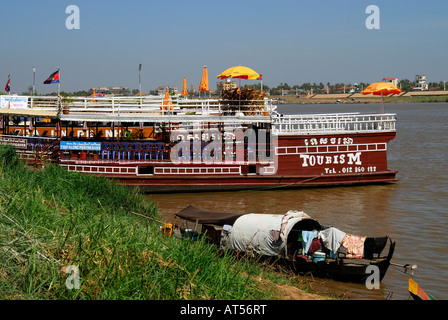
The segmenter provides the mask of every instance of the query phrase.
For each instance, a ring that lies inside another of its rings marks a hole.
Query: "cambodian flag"
[[[8,75],[8,79],[7,83],[5,87],[5,92],[9,92],[10,90],[10,75]]]
[[[261,73],[260,77],[259,77],[255,80],[262,80],[263,75]]]
[[[46,84],[59,83],[59,70],[55,72],[50,75],[47,80],[46,80],[42,83]]]

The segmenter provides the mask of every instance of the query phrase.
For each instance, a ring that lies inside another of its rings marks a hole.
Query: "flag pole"
[[[60,73],[61,75],[60,70],[60,68],[59,67],[57,68],[59,72],[59,80],[57,84],[58,86],[58,98],[60,95],[60,78],[61,80]]]
[[[58,112],[59,114],[62,110],[62,100],[60,96],[60,83],[61,79],[60,74],[61,74],[60,72],[60,68],[58,67],[57,69],[59,73],[59,80],[57,84],[58,96],[58,110],[59,108]]]
[[[8,94],[9,92],[8,106],[8,110],[10,107],[11,96],[10,81],[10,74],[8,74],[8,83],[9,87]]]

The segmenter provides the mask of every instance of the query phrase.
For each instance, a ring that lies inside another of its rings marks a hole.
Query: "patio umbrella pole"
[[[240,105],[241,107],[241,79],[239,79],[239,112],[241,112]]]

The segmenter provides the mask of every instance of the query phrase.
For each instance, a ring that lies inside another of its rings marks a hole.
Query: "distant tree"
[[[446,88],[446,83],[445,85],[444,81],[439,81],[441,82],[431,82],[428,84],[430,89],[435,90],[445,90]]]
[[[73,92],[73,94],[71,95],[76,96],[90,96],[92,93],[91,92],[82,90],[83,91],[77,91]]]
[[[261,82],[259,82],[255,84],[247,84],[242,87],[242,89],[248,89],[261,90]],[[267,91],[268,90],[270,89],[267,85],[263,84],[263,90]]]
[[[405,91],[412,90],[412,87],[416,85],[408,79],[403,79],[398,82],[398,87]]]
[[[308,82],[304,83],[299,87],[302,89],[302,90],[306,92],[311,90],[311,86],[312,87],[310,83]]]

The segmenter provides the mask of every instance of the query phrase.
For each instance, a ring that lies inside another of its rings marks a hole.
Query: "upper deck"
[[[271,124],[273,133],[279,135],[299,135],[372,132],[388,132],[395,131],[396,114],[384,114],[337,113],[327,114],[282,115],[277,112],[277,106],[268,99],[253,101],[233,101],[217,99],[188,99],[178,96],[173,96],[168,104],[161,96],[117,97],[68,97],[42,96],[10,96],[1,96],[0,115],[11,116],[53,118],[63,121],[88,122],[153,123],[181,123],[187,126],[197,123],[249,124],[256,123],[266,123]]]
[[[188,99],[178,96],[171,97],[169,103],[160,96],[120,97],[75,97],[23,96],[12,96],[10,104],[7,96],[2,96],[0,114],[4,115],[37,117],[58,118],[63,121],[117,122],[203,122],[247,123],[254,122],[271,122],[271,116],[275,111],[276,107],[268,99],[256,101],[225,101],[218,99]]]

